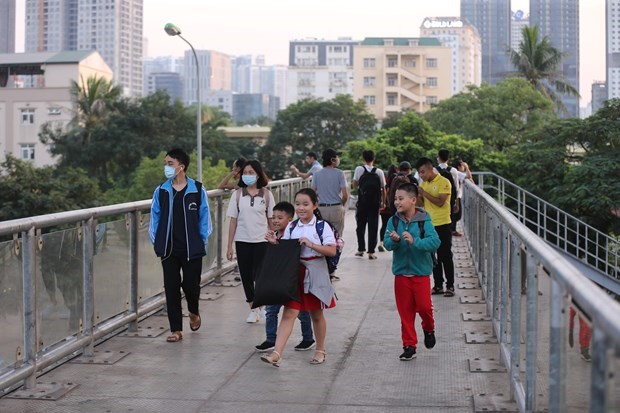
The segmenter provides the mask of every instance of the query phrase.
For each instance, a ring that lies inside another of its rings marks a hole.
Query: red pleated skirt
[[[299,290],[300,302],[291,300],[284,304],[284,306],[290,308],[302,311],[309,311],[318,310],[326,308],[332,308],[337,305],[333,296],[329,306],[327,306],[315,296],[310,293],[304,294],[304,280],[306,272],[306,267],[302,264],[300,264],[300,268],[298,280],[298,286]],[[325,257],[317,257],[323,259]]]

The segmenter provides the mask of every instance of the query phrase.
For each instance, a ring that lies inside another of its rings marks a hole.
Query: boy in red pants
[[[395,276],[395,281],[394,285],[396,304],[401,320],[401,331],[404,351],[399,358],[404,361],[411,360],[416,357],[417,336],[415,329],[415,321],[416,313],[420,314],[425,338],[424,343],[426,348],[432,348],[435,344],[433,309],[432,305],[430,276],[433,269],[433,254],[440,244],[440,240],[428,214],[424,210],[416,208],[417,188],[414,184],[406,183],[399,186],[395,194],[395,204],[397,213],[389,220],[384,238],[384,245],[387,250],[393,251],[392,270]]]

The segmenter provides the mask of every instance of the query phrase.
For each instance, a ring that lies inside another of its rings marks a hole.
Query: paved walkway
[[[374,261],[352,256],[356,249],[354,213],[348,212],[345,235],[346,245],[338,274],[343,279],[335,284],[339,299],[336,308],[327,311],[327,362],[322,365],[309,365],[313,352],[295,352],[292,347],[301,339],[297,325],[287,347],[281,367],[277,369],[261,362],[253,347],[264,340],[264,321],[252,325],[245,323],[247,312],[241,287],[205,287],[202,292],[221,292],[221,298],[200,303],[204,323],[198,332],[192,334],[187,326],[184,341],[173,344],[165,342],[167,319],[156,315],[143,320],[140,325],[158,333],[157,337],[143,338],[118,335],[96,347],[97,352],[122,351],[128,354],[113,365],[65,364],[39,378],[43,382],[71,382],[79,385],[58,401],[0,399],[0,413],[141,412],[236,412],[268,413],[281,412],[340,412],[344,413],[397,412],[474,412],[474,395],[507,395],[508,389],[506,373],[471,373],[469,359],[498,359],[498,344],[466,344],[465,333],[472,330],[491,329],[489,321],[463,321],[463,317],[484,313],[484,305],[461,303],[465,297],[480,296],[479,290],[457,288],[456,298],[434,297],[437,344],[432,350],[419,346],[417,359],[404,363],[397,358],[401,352],[400,325],[393,295],[393,276],[391,272],[391,252],[379,253],[379,259]],[[457,265],[457,287],[471,288],[473,269],[463,238],[455,238],[454,252]],[[418,333],[422,331],[418,320]]]

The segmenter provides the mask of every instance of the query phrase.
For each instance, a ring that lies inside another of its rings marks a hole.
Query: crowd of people
[[[338,234],[344,233],[346,207],[350,196],[344,172],[340,169],[340,153],[332,148],[322,151],[321,162],[316,152],[308,152],[304,160],[310,168],[304,173],[293,165],[290,172],[304,179],[312,179],[310,186],[297,192],[293,203],[277,202],[268,187],[269,179],[259,161],[240,158],[234,162],[231,171],[220,183],[219,188],[232,190],[227,215],[230,219],[226,255],[228,260],[236,260],[249,312],[246,321],[251,324],[265,318],[265,341],[255,346],[263,362],[279,367],[296,319],[300,319],[302,339],[293,349],[300,351],[315,349],[310,364],[325,363],[327,325],[324,310],[336,306],[334,283],[340,279],[326,258],[338,255]],[[449,167],[450,153],[441,148],[435,164],[430,158],[420,158],[415,163],[415,172],[410,161],[403,160],[397,165],[390,165],[386,173],[375,165],[375,154],[368,149],[361,154],[365,163],[355,168],[351,185],[357,192],[356,213],[357,257],[377,260],[380,252],[391,251],[396,305],[400,318],[403,353],[399,356],[403,362],[415,358],[418,341],[415,326],[416,314],[421,316],[425,347],[432,348],[436,342],[432,295],[454,296],[454,265],[451,249],[453,236],[462,236],[455,225],[462,216],[461,203],[463,180],[472,178],[467,162],[457,159]],[[174,149],[166,153],[164,171],[167,180],[156,189],[153,197],[149,233],[157,255],[161,257],[170,331],[167,341],[178,342],[183,338],[181,290],[185,293],[189,315],[189,327],[193,332],[202,326],[198,304],[202,258],[206,253],[206,244],[212,229],[206,191],[201,184],[186,176],[189,158],[183,150]],[[255,299],[255,287],[259,271],[263,267],[268,244],[291,242],[283,240],[297,240],[300,246],[293,276],[297,285],[298,299],[271,303],[263,307]]]

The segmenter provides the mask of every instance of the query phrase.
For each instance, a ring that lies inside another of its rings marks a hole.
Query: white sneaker
[[[253,310],[251,310],[246,320],[247,323],[257,323],[259,320],[259,316],[257,312]]]

